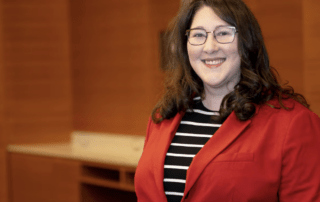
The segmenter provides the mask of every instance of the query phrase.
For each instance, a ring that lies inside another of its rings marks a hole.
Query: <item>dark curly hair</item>
[[[256,109],[254,104],[261,105],[274,98],[278,99],[281,107],[287,109],[282,103],[283,99],[293,98],[308,108],[310,107],[303,96],[294,92],[293,88],[289,86],[281,86],[277,80],[278,74],[275,69],[269,66],[269,59],[259,24],[253,14],[242,0],[193,0],[182,5],[177,15],[166,32],[167,42],[164,52],[168,61],[165,65],[166,78],[165,81],[165,91],[163,96],[156,105],[152,112],[152,118],[155,123],[159,123],[164,119],[169,119],[173,117],[180,111],[193,108],[194,103],[192,98],[196,95],[200,96],[204,99],[204,89],[203,82],[191,67],[187,51],[187,41],[186,30],[190,28],[194,15],[202,6],[210,6],[220,18],[231,25],[236,27],[238,31],[238,49],[241,60],[241,74],[239,83],[235,86],[233,91],[226,95],[222,101],[219,112],[220,116],[213,116],[212,118],[217,121],[224,121],[233,110],[239,120],[247,120],[253,117]]]

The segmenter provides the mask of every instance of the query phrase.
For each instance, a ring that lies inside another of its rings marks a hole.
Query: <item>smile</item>
[[[217,67],[221,65],[222,63],[226,61],[226,58],[220,58],[218,59],[214,59],[202,60],[202,62],[204,62],[206,66],[210,67],[214,66]]]

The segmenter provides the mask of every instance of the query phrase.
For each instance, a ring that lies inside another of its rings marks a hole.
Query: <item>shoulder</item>
[[[183,111],[176,113],[174,116],[174,117],[168,119],[164,119],[160,122],[159,123],[155,123],[152,119],[152,117],[149,118],[148,128],[149,127],[158,127],[167,126],[171,125],[175,123],[183,117],[185,113],[185,111]],[[162,117],[158,111],[155,115],[157,118],[161,118]]]
[[[314,114],[316,117],[316,114],[311,111],[311,110],[304,106],[300,103],[293,99],[289,98],[290,99],[283,99],[280,101],[277,99],[273,99],[263,104],[258,106],[258,113],[264,112],[263,113],[269,112],[269,114],[273,114],[282,115],[293,116],[297,114],[308,114],[313,116]]]
[[[252,119],[255,120],[263,121],[266,123],[271,123],[274,125],[283,125],[283,127],[287,127],[291,126],[294,127],[294,124],[298,123],[298,122],[306,126],[306,127],[313,123],[316,123],[320,125],[320,118],[313,112],[298,102],[290,98],[290,99],[281,100],[281,104],[278,99],[273,99],[264,104],[257,106],[257,110],[256,115]]]
[[[163,132],[163,130],[171,130],[178,126],[180,123],[180,121],[186,112],[182,111],[180,112],[179,112],[173,117],[169,119],[164,119],[160,122],[159,123],[155,123],[152,118],[151,116],[149,119],[147,129],[147,134],[146,138],[150,138],[148,137],[151,136],[157,135]],[[156,115],[157,117],[161,117],[161,116],[158,112]]]

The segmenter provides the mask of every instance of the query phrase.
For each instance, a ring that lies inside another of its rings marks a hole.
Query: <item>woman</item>
[[[168,46],[168,63],[165,94],[155,107],[149,120],[144,149],[136,171],[135,184],[137,197],[139,202],[185,201],[200,202],[217,201],[222,202],[235,201],[239,202],[250,201],[269,202],[284,201],[311,202],[320,201],[320,118],[308,109],[309,106],[302,95],[295,93],[291,87],[283,87],[279,85],[273,70],[269,65],[269,61],[259,25],[251,12],[241,0],[194,0],[181,7],[170,31]]]

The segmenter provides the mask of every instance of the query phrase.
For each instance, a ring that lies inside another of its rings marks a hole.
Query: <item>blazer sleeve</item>
[[[294,116],[290,124],[289,125],[282,149],[282,160],[281,183],[279,189],[279,198],[280,202],[320,202],[320,120],[318,116],[308,110],[303,110]]]
[[[146,133],[144,145],[144,149],[146,145],[149,138],[150,130],[152,122],[152,117],[149,117],[147,128]]]

